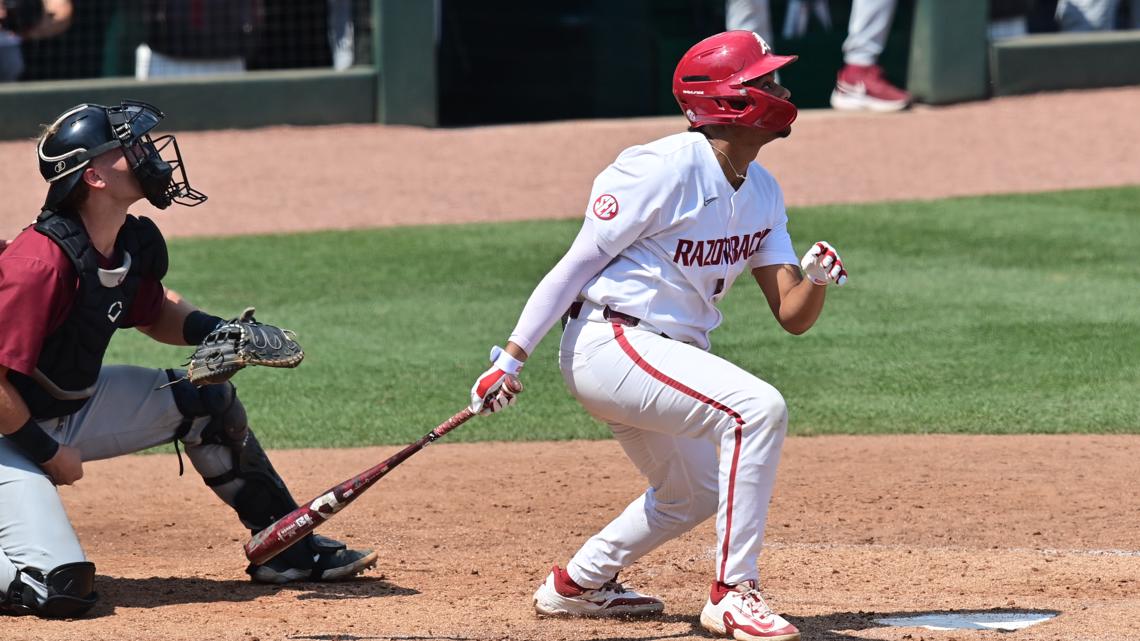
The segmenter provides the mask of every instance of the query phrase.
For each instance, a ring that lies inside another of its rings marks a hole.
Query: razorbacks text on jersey
[[[798,264],[786,226],[787,218],[782,192],[772,175],[755,161],[748,166],[748,177],[738,191],[728,182],[704,134],[685,132],[627,149],[595,179],[586,216],[593,218],[596,245],[616,258],[581,290],[583,299],[635,317],[675,339],[708,349],[708,333],[723,321],[716,304],[736,278],[747,269],[777,264]]]

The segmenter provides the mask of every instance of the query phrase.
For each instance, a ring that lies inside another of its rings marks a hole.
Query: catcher
[[[151,131],[165,115],[150,105],[126,100],[118,106],[79,105],[60,115],[38,140],[39,170],[50,186],[39,219],[0,249],[0,426],[0,612],[57,617],[80,617],[96,604],[95,565],[86,558],[54,486],[73,484],[83,476],[83,464],[180,440],[199,475],[254,533],[298,506],[248,426],[244,408],[228,378],[248,364],[295,367],[304,356],[290,333],[255,321],[251,309],[229,323],[202,311],[162,285],[168,258],[164,238],[150,218],[128,215],[128,207],[144,198],[161,210],[175,203],[194,207],[207,199],[189,185],[175,137],[151,138]],[[246,568],[256,582],[329,581],[353,577],[376,563],[375,552],[351,550],[339,542],[313,535],[266,564]],[[114,330],[132,327],[168,345],[199,345],[185,371],[101,364]]]

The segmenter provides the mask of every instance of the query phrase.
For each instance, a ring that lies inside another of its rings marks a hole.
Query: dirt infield
[[[667,599],[666,615],[645,621],[568,621],[536,619],[529,596],[553,562],[564,563],[575,547],[645,488],[614,441],[549,444],[440,444],[413,458],[326,526],[327,533],[381,550],[380,566],[363,580],[342,584],[271,588],[246,582],[239,543],[246,537],[236,520],[195,477],[178,478],[174,456],[132,457],[87,465],[87,478],[62,494],[98,572],[103,601],[93,619],[75,622],[0,619],[2,639],[342,640],[411,639],[625,640],[694,639],[704,636],[694,624],[712,573],[715,539],[711,521],[636,564],[623,580]],[[813,640],[890,639],[1131,640],[1140,628],[1140,552],[1140,530],[1140,511],[1128,491],[1135,483],[1135,437],[793,437],[786,446],[760,569],[771,600]],[[879,626],[873,620],[889,614],[991,609],[1059,611],[1057,619],[1017,633],[975,632],[942,633]],[[396,447],[347,450],[275,452],[277,465],[298,495],[307,497],[395,452]]]
[[[130,457],[87,464],[85,479],[61,492],[88,555],[98,565],[101,602],[89,620],[66,622],[0,617],[0,638],[15,640],[451,640],[657,641],[707,638],[695,623],[712,573],[715,538],[710,521],[633,566],[622,580],[667,599],[666,615],[643,621],[568,621],[536,619],[529,596],[553,563],[564,563],[579,544],[645,488],[614,441],[543,444],[439,444],[412,459],[322,530],[332,536],[380,550],[380,566],[362,580],[341,584],[271,588],[247,582],[240,546],[247,533],[194,475],[179,478],[173,455]],[[934,436],[790,437],[781,466],[760,571],[771,602],[801,628],[806,640],[1135,640],[1140,626],[1140,509],[1135,500],[1137,439],[1129,436]],[[232,233],[578,216],[593,177],[622,147],[676,130],[684,123],[671,118],[428,131],[408,128],[338,127],[185,134],[180,139],[193,183],[212,196],[206,207],[159,214],[160,225],[173,235]],[[792,138],[773,146],[761,159],[781,179],[790,205],[865,201],[1140,183],[1140,88],[1006,99],[884,117],[805,113]],[[307,498],[394,452],[395,448],[273,452],[274,461],[300,498]],[[30,143],[0,143],[0,237],[9,237],[33,218],[42,194]],[[1014,633],[890,628],[875,622],[888,615],[992,610],[1058,613],[1051,621]]]

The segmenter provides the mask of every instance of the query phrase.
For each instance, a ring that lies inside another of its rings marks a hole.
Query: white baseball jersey
[[[738,191],[728,182],[708,140],[701,133],[685,132],[627,149],[595,179],[586,216],[592,218],[596,244],[615,259],[581,290],[583,299],[638,318],[670,337],[709,349],[708,333],[723,321],[716,304],[743,271],[774,264],[799,264],[786,228],[787,218],[781,190],[772,175],[756,162],[750,163],[746,179]]]

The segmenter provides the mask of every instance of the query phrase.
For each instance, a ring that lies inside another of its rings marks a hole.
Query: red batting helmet
[[[743,29],[720,33],[705,39],[690,48],[677,65],[673,78],[673,94],[693,127],[714,124],[743,125],[774,131],[783,130],[795,120],[798,111],[793,104],[744,83],[772,72],[796,60],[798,56],[781,56],[773,54],[770,46],[757,34]]]

